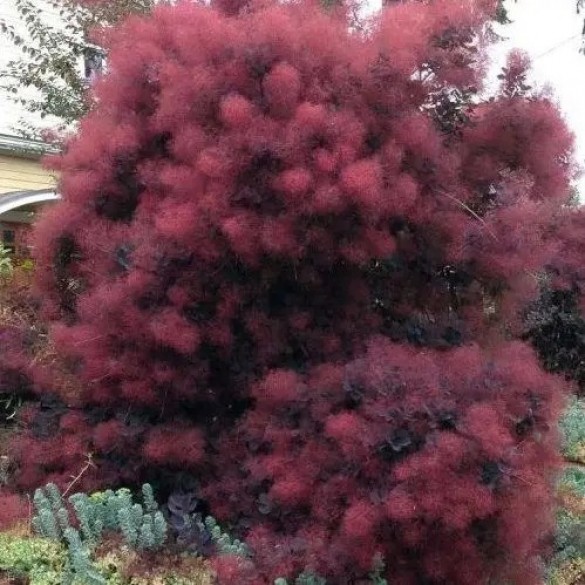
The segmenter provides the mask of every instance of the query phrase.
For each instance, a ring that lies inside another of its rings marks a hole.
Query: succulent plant
[[[211,533],[203,523],[202,516],[198,511],[200,501],[193,492],[178,490],[171,493],[165,506],[168,525],[173,536],[175,545],[180,549],[193,554],[199,554],[203,556],[208,556],[214,551],[214,545]]]

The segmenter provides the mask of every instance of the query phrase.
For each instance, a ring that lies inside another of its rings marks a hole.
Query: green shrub
[[[557,533],[555,543],[555,556],[553,565],[569,560],[575,560],[581,558],[585,558],[585,516],[573,513],[562,508],[557,515]]]
[[[577,465],[571,465],[566,467],[558,483],[559,491],[563,494],[571,496],[565,502],[566,507],[558,509],[554,553],[547,570],[547,581],[549,585],[573,585],[581,581],[585,572],[585,514],[581,512],[582,508],[580,503],[585,497],[585,469]],[[562,447],[564,456],[569,460],[579,462],[585,458],[585,401],[577,398],[572,398],[560,422],[560,428],[562,435]],[[573,500],[578,505],[573,505]]]
[[[99,542],[104,530],[121,533],[126,543],[132,548],[139,550],[158,550],[166,543],[167,524],[155,501],[151,486],[145,485],[142,490],[144,505],[134,502],[131,492],[125,488],[115,491],[109,490],[92,497],[82,493],[73,494],[69,500],[80,528],[82,546],[95,547]],[[36,514],[33,520],[33,526],[38,533],[46,538],[71,540],[66,534],[72,535],[71,520],[69,512],[61,494],[55,484],[49,484],[43,489],[35,490],[34,501]]]
[[[0,570],[11,577],[20,578],[30,585],[211,585],[211,574],[203,561],[195,556],[171,555],[173,563],[167,562],[171,553],[163,548],[167,538],[167,523],[156,502],[152,488],[149,484],[143,485],[141,503],[136,502],[129,489],[109,490],[90,495],[78,493],[66,498],[53,483],[35,491],[34,498],[34,515],[31,523],[36,534],[26,536],[0,533]],[[206,518],[204,525],[209,531],[220,553],[248,553],[245,544],[224,534],[213,518]],[[140,575],[128,575],[130,568],[140,561],[140,554],[146,550],[159,552],[161,563]],[[117,540],[106,539],[117,534],[123,537],[122,546],[111,547]]]
[[[29,538],[0,533],[0,570],[4,571],[13,576],[28,576],[30,585],[61,585],[63,572],[67,569],[68,561],[66,549],[59,543],[45,538]]]
[[[560,480],[559,484],[559,488],[567,490],[578,497],[585,498],[585,469],[571,466],[566,469],[565,470]]]
[[[566,457],[570,459],[581,460],[585,454],[585,401],[577,398],[572,398],[560,422],[560,427],[563,438],[563,452]]]
[[[213,517],[207,516],[202,524],[200,521],[200,529],[207,529],[211,535],[211,539],[217,549],[218,554],[232,555],[237,556],[246,557],[250,556],[250,552],[248,548],[244,543],[237,539],[232,539],[232,537],[226,533],[223,532]]]
[[[147,485],[142,487],[144,506],[134,502],[130,491],[123,488],[115,492],[111,490],[91,496],[81,493],[73,494],[68,500],[74,513],[74,518],[80,529],[72,527],[70,511],[59,489],[53,484],[49,484],[43,489],[36,489],[33,500],[36,513],[32,521],[33,528],[42,537],[61,542],[66,546],[69,561],[61,576],[63,585],[72,585],[77,581],[89,585],[105,585],[108,581],[95,567],[91,559],[91,551],[100,543],[104,531],[120,533],[129,547],[138,550],[158,550],[165,544],[167,527],[165,518],[158,509],[151,486]]]

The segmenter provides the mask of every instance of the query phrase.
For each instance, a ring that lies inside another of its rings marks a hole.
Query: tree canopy
[[[15,121],[15,125],[20,133],[38,138],[42,128],[50,126],[61,130],[79,120],[91,108],[91,97],[87,91],[91,78],[85,66],[100,58],[100,50],[91,40],[91,34],[96,28],[112,26],[131,13],[143,13],[151,9],[152,0],[108,0],[108,2],[82,5],[73,0],[43,0],[39,2],[31,0],[14,0],[19,20],[17,24],[0,21],[0,32],[23,54],[9,63],[3,72],[1,89],[27,112],[33,114],[32,118]],[[42,123],[46,119],[50,124]]]

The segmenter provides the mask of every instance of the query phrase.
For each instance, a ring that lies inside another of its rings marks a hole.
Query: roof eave
[[[60,151],[53,146],[40,141],[32,140],[10,135],[0,134],[0,154],[6,154],[17,157],[32,159],[38,159],[47,154],[55,154]]]

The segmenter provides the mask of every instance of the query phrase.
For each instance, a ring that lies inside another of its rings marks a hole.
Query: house
[[[17,257],[24,258],[28,257],[28,235],[35,216],[42,207],[58,199],[56,177],[42,167],[41,158],[51,148],[40,141],[26,139],[19,137],[16,128],[22,119],[35,125],[38,121],[11,99],[6,92],[0,90],[0,242]],[[15,0],[0,0],[0,22],[13,26],[18,33],[26,36],[26,30],[18,17]],[[0,33],[0,70],[4,69],[11,60],[18,59],[21,54],[19,50],[7,36]],[[43,13],[51,24],[59,24],[58,15],[48,7]]]
[[[22,121],[38,127],[42,124],[48,127],[54,126],[54,121],[41,119],[27,111],[12,99],[7,92],[0,89],[0,241],[18,257],[25,257],[28,253],[27,236],[35,217],[42,208],[58,200],[57,179],[52,173],[43,168],[41,161],[42,156],[52,150],[50,146],[39,141],[21,138],[17,129]],[[0,0],[0,23],[12,27],[20,35],[27,39],[27,30],[19,16],[17,8],[18,0]],[[22,56],[19,48],[10,40],[9,35],[0,31],[0,72],[4,70],[10,61],[15,60]],[[80,57],[79,73],[89,83],[100,70],[102,63],[100,59],[96,62],[96,51],[88,47],[87,54]],[[66,24],[60,16],[57,8],[46,0],[34,0],[34,7],[40,9],[42,17],[50,27],[58,29]],[[25,88],[16,97],[37,98],[35,90]]]
[[[42,207],[59,199],[56,189],[56,177],[41,166],[40,158],[52,149],[45,144],[37,141],[28,140],[11,135],[0,134],[0,240],[18,258],[28,257],[28,234],[35,216]]]

